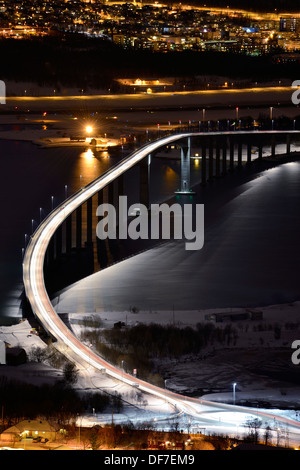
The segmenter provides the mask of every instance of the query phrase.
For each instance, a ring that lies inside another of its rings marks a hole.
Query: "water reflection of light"
[[[94,158],[94,154],[92,150],[93,149],[87,149],[86,151],[81,154],[81,156],[87,160],[90,160]]]
[[[294,167],[294,168],[298,166],[298,162],[287,162],[285,165],[285,166],[290,167]]]
[[[166,178],[170,179],[176,177],[176,173],[172,168],[168,167],[166,169]]]

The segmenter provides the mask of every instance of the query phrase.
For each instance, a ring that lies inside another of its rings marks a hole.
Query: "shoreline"
[[[11,110],[11,112],[26,110],[30,109],[31,113],[35,108],[44,112],[54,110],[54,112],[71,111],[76,109],[88,111],[92,108],[100,108],[102,113],[111,110],[139,110],[145,108],[166,108],[178,110],[178,107],[190,107],[205,106],[209,108],[227,106],[231,106],[235,109],[238,105],[247,107],[251,104],[270,106],[276,106],[288,103],[293,106],[291,99],[294,91],[291,81],[289,85],[260,86],[241,88],[222,88],[187,91],[144,93],[104,94],[78,95],[32,96],[10,96],[6,98],[6,104],[1,105],[0,110],[1,114]]]

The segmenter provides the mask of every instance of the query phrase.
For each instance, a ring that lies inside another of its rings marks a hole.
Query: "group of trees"
[[[34,419],[40,416],[50,419],[59,423],[64,426],[75,422],[77,415],[92,411],[101,412],[106,409],[120,411],[122,408],[122,401],[119,394],[110,395],[98,392],[93,392],[81,394],[70,385],[62,381],[58,381],[53,384],[36,385],[14,380],[10,380],[4,376],[0,378],[0,405],[2,409],[2,428],[6,428],[23,419]]]
[[[175,447],[178,449],[199,450],[228,450],[231,444],[231,440],[225,436],[211,436],[199,435],[191,437],[190,432],[184,432],[179,427],[177,422],[169,422],[169,431],[161,431],[156,429],[152,424],[147,422],[138,424],[129,422],[123,425],[113,424],[108,424],[104,426],[94,426],[92,429],[82,428],[80,435],[80,447],[86,449],[91,448],[92,450],[105,449],[128,449],[143,450],[151,448],[157,448],[171,450]],[[76,437],[76,429],[69,428],[69,438]]]
[[[271,56],[261,57],[251,57],[241,54],[204,51],[188,51],[163,53],[144,50],[125,49],[107,40],[86,38],[81,35],[72,34],[61,37],[50,37],[19,40],[13,39],[0,39],[0,54],[1,58],[0,73],[2,79],[36,83],[40,86],[53,86],[58,93],[63,92],[63,87],[77,87],[86,91],[90,88],[107,89],[114,91],[120,91],[114,78],[139,76],[156,77],[170,76],[177,77],[185,77],[187,73],[189,77],[201,75],[205,69],[205,75],[213,75],[239,77],[258,80],[262,79],[293,78],[297,71],[296,64],[274,64]]]
[[[224,344],[228,346],[235,337],[236,331],[231,324],[227,324],[223,327],[218,327],[211,323],[198,323],[195,328],[189,327],[181,327],[173,325],[163,325],[151,323],[153,324],[139,324],[131,328],[104,330],[103,337],[107,343],[121,348],[123,351],[132,347],[137,353],[141,352],[143,356],[154,358],[177,358],[189,354],[197,354],[209,344],[220,343]]]
[[[197,323],[196,328],[188,327],[181,327],[173,325],[163,325],[151,323],[153,324],[139,324],[130,328],[118,329],[107,329],[102,331],[102,336],[105,343],[123,351],[131,351],[140,357],[157,358],[178,358],[188,354],[197,354],[209,344],[220,343],[224,344],[228,346],[235,337],[236,333],[235,329],[231,324],[227,324],[223,327],[218,327],[211,323]]]
[[[157,385],[162,386],[164,382],[162,378],[159,374],[156,365],[157,360],[166,359],[178,359],[183,356],[199,354],[205,347],[217,343],[228,347],[236,342],[237,336],[237,331],[230,323],[222,327],[218,327],[211,323],[197,323],[196,328],[188,327],[182,328],[174,325],[144,324],[139,324],[130,328],[96,329],[84,329],[81,335],[80,339],[92,343],[99,353],[110,362],[123,367],[126,372],[132,373],[133,369],[137,369],[139,377]]]

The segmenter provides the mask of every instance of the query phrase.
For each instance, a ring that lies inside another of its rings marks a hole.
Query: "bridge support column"
[[[98,206],[103,204],[104,201],[103,190],[100,190],[98,193]]]
[[[230,171],[232,172],[234,169],[234,157],[235,143],[233,138],[230,138]]]
[[[92,202],[93,202],[92,198],[89,198],[87,201],[87,240],[86,240],[88,245],[92,244]]]
[[[263,145],[262,140],[260,137],[258,144],[258,159],[261,161],[263,157]]]
[[[216,173],[215,175],[218,179],[220,176],[220,141],[218,137],[216,139]]]
[[[222,174],[225,175],[227,174],[227,143],[226,138],[223,139],[222,152]]]
[[[149,157],[144,158],[139,164],[140,180],[140,203],[149,208],[149,183],[150,167],[151,157],[147,156]]]
[[[290,155],[291,151],[291,138],[289,134],[287,134],[286,139],[286,154],[289,155]]]
[[[239,138],[238,143],[238,167],[239,169],[242,168],[242,158],[243,144],[241,138]]]
[[[175,193],[179,194],[193,194],[193,193],[190,189],[190,163],[191,145],[191,141],[190,136],[187,140],[182,143],[180,143],[181,149],[181,175],[180,190]]]
[[[55,235],[55,243],[56,259],[58,259],[61,257],[62,253],[62,225],[60,225],[57,229]]]
[[[55,249],[54,236],[52,236],[48,245],[47,252],[47,264],[50,265],[54,261],[55,255],[54,257]]]
[[[107,187],[107,195],[108,203],[113,205],[114,203],[114,182],[110,183]]]
[[[82,206],[79,206],[76,211],[76,249],[79,250],[81,249],[82,245]]]
[[[124,176],[123,174],[119,176],[117,180],[117,192],[118,196],[120,196],[124,195]]]
[[[201,165],[201,183],[202,185],[206,185],[207,180],[206,167],[206,141],[204,138],[202,141],[202,146]]]
[[[250,141],[248,141],[247,144],[247,164],[251,164],[252,150],[252,146]]]
[[[67,217],[66,222],[66,234],[65,232],[66,240],[66,253],[69,255],[71,253],[72,247],[72,213],[71,215]]]
[[[271,143],[271,153],[272,157],[275,157],[276,153],[276,145],[275,136],[272,136]]]
[[[211,138],[209,138],[209,178],[208,176],[209,181],[211,181],[213,180],[214,172],[214,166],[213,155],[214,157],[213,150],[214,150],[213,145],[213,139]]]

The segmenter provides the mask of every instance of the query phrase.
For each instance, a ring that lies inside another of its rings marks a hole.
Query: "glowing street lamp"
[[[86,132],[87,134],[91,134],[93,131],[93,127],[89,125],[87,126],[86,127]]]
[[[235,401],[236,393],[235,389],[236,391],[236,385],[238,384],[234,383],[233,384],[233,403],[235,406]]]

